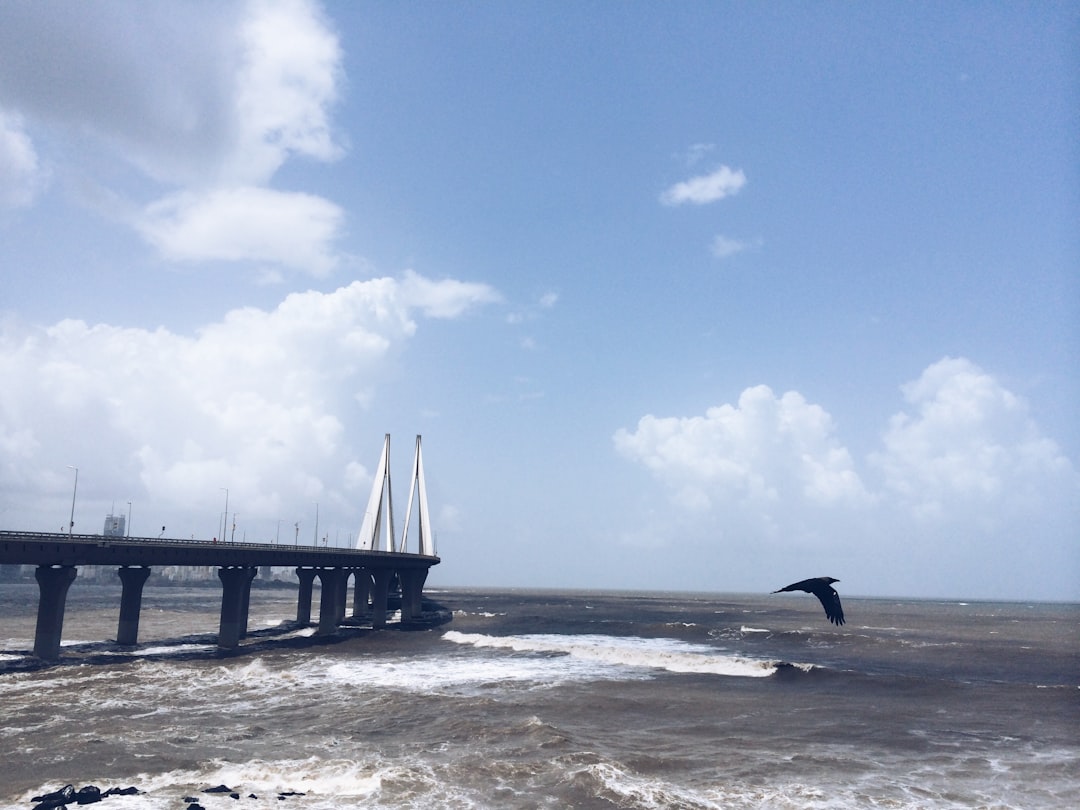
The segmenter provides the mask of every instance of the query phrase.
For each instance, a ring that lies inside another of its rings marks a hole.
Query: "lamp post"
[[[128,515],[127,519],[125,537],[130,537],[131,519],[132,502],[129,500],[127,503],[129,508],[128,511]]]
[[[218,488],[225,492],[225,506],[224,517],[221,526],[220,536],[221,542],[225,543],[225,532],[227,528],[228,520],[228,506],[229,492],[228,488]]]
[[[315,523],[313,541],[313,546],[317,547],[318,543],[318,531],[319,509],[319,505],[317,501],[316,504]]]
[[[67,465],[67,467],[75,471],[72,504],[69,525],[69,537],[71,537],[73,532],[75,502],[77,490],[78,474],[78,467],[71,465]]]
[[[277,524],[277,530],[275,538],[275,544],[280,544],[280,530],[282,519],[278,519]]]

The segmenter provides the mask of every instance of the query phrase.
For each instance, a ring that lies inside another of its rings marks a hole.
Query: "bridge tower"
[[[402,533],[399,538],[395,540],[391,479],[389,469],[389,456],[390,434],[385,434],[383,447],[375,473],[372,489],[362,525],[358,535],[356,549],[406,553],[409,530],[412,520],[415,503],[418,531],[418,546],[417,553],[432,556],[436,554],[425,480],[420,435],[416,436],[415,453],[412,468],[409,496]]]

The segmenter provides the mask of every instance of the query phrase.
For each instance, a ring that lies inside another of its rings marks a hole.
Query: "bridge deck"
[[[0,531],[0,564],[156,566],[274,566],[336,568],[375,568],[412,569],[428,568],[439,563],[439,557],[418,554],[295,545],[219,542],[175,539],[137,538],[116,538],[94,535]]]

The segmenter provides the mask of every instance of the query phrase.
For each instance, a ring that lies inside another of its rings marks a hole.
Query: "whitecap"
[[[764,677],[774,674],[777,663],[722,654],[710,646],[664,638],[656,639],[599,635],[571,635],[539,634],[505,637],[447,631],[442,635],[445,640],[473,647],[562,656],[599,666],[626,670],[657,669],[680,673],[696,673],[746,677]]]

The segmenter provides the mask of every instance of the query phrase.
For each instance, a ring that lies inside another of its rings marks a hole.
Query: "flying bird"
[[[833,623],[839,626],[845,623],[843,611],[838,593],[830,584],[840,581],[831,577],[817,577],[800,581],[779,589],[773,593],[796,591],[802,591],[814,594],[820,601],[824,608],[827,618]]]

